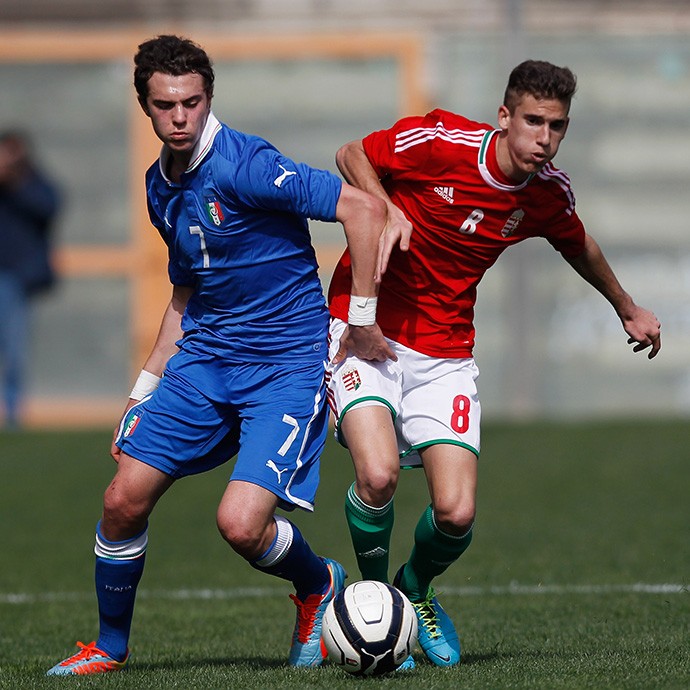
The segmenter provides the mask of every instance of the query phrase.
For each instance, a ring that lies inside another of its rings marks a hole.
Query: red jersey
[[[403,118],[390,129],[372,133],[363,139],[364,151],[394,204],[401,209],[414,228],[408,253],[394,249],[380,288],[376,320],[385,336],[426,355],[445,358],[471,357],[475,338],[473,321],[477,284],[508,246],[537,235],[545,238],[566,257],[578,256],[584,249],[585,230],[575,211],[575,201],[567,175],[550,164],[523,183],[515,184],[500,171],[496,158],[496,143],[499,131],[487,124],[474,122],[451,112],[435,110],[425,116]],[[347,321],[351,281],[349,252],[345,252],[336,267],[329,290],[331,315]]]

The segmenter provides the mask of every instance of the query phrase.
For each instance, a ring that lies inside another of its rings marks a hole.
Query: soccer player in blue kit
[[[100,625],[99,638],[49,670],[48,675],[83,675],[123,669],[129,660],[128,642],[137,586],[144,568],[149,517],[158,499],[178,478],[209,470],[237,455],[235,466],[217,511],[218,529],[232,548],[258,570],[293,582],[297,617],[288,660],[292,666],[318,666],[324,658],[320,643],[321,620],[327,604],[344,585],[345,573],[339,562],[315,555],[294,523],[276,512],[276,508],[313,510],[321,453],[328,428],[324,376],[329,321],[306,218],[342,222],[353,259],[353,294],[363,300],[374,295],[386,251],[378,246],[387,221],[385,204],[328,173],[291,161],[261,138],[236,131],[218,121],[211,110],[214,74],[208,54],[195,43],[176,36],[160,36],[141,44],[135,58],[134,82],[139,102],[163,145],[160,158],[146,173],[149,217],[168,247],[172,294],[156,341],[133,390],[113,442],[112,454],[119,466],[105,493],[102,517],[97,526],[95,579]],[[393,356],[378,329],[355,327],[355,350],[366,359]]]

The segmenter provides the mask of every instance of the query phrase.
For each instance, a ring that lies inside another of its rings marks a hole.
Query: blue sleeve
[[[336,220],[336,208],[343,182],[331,172],[313,168],[303,163],[297,163],[286,157],[262,140],[256,140],[245,148],[234,179],[234,190],[240,202],[250,207],[276,211],[290,212],[305,218],[332,222]]]

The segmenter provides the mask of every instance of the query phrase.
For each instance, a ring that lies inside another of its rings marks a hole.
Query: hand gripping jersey
[[[292,361],[324,361],[328,316],[317,267],[306,218],[333,221],[342,183],[334,174],[291,161],[261,138],[232,130],[210,114],[189,166],[178,185],[170,181],[165,173],[169,158],[165,147],[159,161],[146,172],[149,216],[169,248],[169,280],[175,285],[195,288],[183,318],[184,342],[191,342],[232,361],[279,361],[288,353]]]
[[[487,124],[477,123],[447,111],[435,110],[425,116],[404,118],[390,129],[372,133],[362,140],[365,152],[390,197],[414,226],[409,252],[394,251],[380,287],[376,320],[386,336],[424,354],[444,358],[471,357],[475,336],[473,321],[477,284],[507,247],[530,237],[543,236],[567,258],[583,252],[585,231],[575,211],[575,202],[568,177],[550,164],[523,183],[516,184],[503,176],[496,161],[496,142],[499,132]],[[350,294],[350,262],[347,250],[336,268],[329,291],[331,315],[346,321]]]

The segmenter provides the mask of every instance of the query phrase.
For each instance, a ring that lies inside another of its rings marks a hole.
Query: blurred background
[[[477,309],[479,384],[486,419],[662,417],[690,416],[690,4],[685,0],[347,0],[112,0],[102,4],[78,0],[0,0],[0,129],[20,127],[31,135],[39,162],[61,189],[63,201],[53,241],[56,287],[35,299],[24,423],[33,427],[114,424],[156,333],[168,294],[163,245],[146,219],[143,178],[159,147],[136,103],[132,80],[132,57],[139,43],[159,33],[179,32],[202,44],[216,62],[215,114],[231,126],[266,137],[290,157],[335,171],[334,153],[341,144],[390,125],[401,116],[440,107],[494,124],[510,68],[528,57],[570,66],[579,80],[569,132],[555,163],[570,175],[582,220],[601,246],[622,283],[638,303],[653,310],[663,323],[663,350],[653,362],[631,352],[614,311],[544,241],[532,240],[508,251],[482,281]],[[340,226],[312,224],[325,287],[344,243]]]

